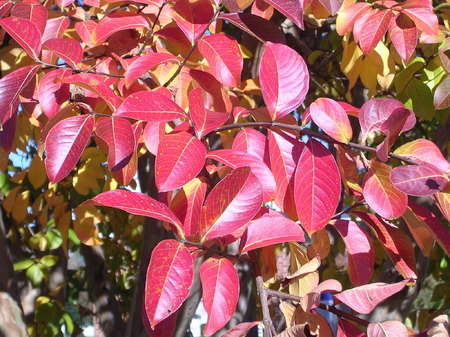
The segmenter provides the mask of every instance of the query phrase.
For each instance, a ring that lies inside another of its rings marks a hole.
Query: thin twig
[[[181,240],[182,243],[188,245],[196,247],[201,250],[207,251],[217,255],[237,260],[243,260],[250,261],[250,259],[246,256],[237,254],[235,255],[225,252],[212,248],[205,246],[201,243],[192,242],[185,240]]]
[[[322,134],[298,125],[293,125],[276,122],[248,122],[246,123],[236,123],[222,126],[216,129],[205,135],[206,136],[212,133],[215,133],[231,129],[249,127],[261,127],[265,128],[276,127],[284,129],[298,131],[299,133],[320,139],[332,144],[339,144],[353,149],[375,153],[377,149],[372,147],[351,142],[346,143],[342,143],[338,141],[327,135]],[[408,164],[415,165],[419,163],[406,157],[392,153],[389,153],[389,157],[402,161]]]
[[[118,75],[101,72],[90,71],[86,71],[82,69],[70,68],[69,68],[64,65],[55,65],[51,64],[38,60],[35,61],[40,64],[48,68],[50,68],[67,69],[72,71],[74,73],[88,73],[98,75],[106,76],[116,78],[123,78],[126,76],[122,75]]]
[[[159,8],[155,19],[150,28],[145,41],[143,45],[141,47],[136,55],[136,56],[140,56],[150,41],[152,37],[154,32],[154,28],[155,28],[164,7],[165,7],[168,2],[169,1],[163,1],[163,2]]]
[[[364,205],[364,203],[362,202],[356,202],[356,203],[352,205],[347,207],[341,211],[337,213],[331,218],[332,220],[337,219],[339,219],[341,215],[348,213],[351,210],[357,207]]]

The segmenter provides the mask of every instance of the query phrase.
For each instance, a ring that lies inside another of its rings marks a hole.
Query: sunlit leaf
[[[41,49],[41,32],[36,24],[27,19],[19,17],[9,17],[0,19],[0,25],[33,59],[38,59]]]

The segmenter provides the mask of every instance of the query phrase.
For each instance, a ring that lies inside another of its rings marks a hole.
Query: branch
[[[332,144],[337,144],[349,147],[349,148],[364,151],[375,153],[376,152],[376,148],[371,147],[352,142],[344,143],[337,141],[331,137],[309,129],[303,127],[298,125],[293,125],[276,122],[249,122],[245,123],[236,123],[223,126],[216,129],[205,135],[206,136],[210,134],[227,130],[231,129],[249,127],[260,127],[267,128],[276,127],[289,130],[293,130],[298,132],[302,134],[317,138]],[[392,153],[389,153],[389,157],[402,161],[408,164],[415,165],[419,163],[406,157]]]
[[[179,65],[177,70],[163,86],[164,87],[168,87],[178,75],[181,71],[184,66],[185,65],[197,46],[197,45],[199,41],[203,36],[209,28],[209,27],[217,18],[220,12],[224,5],[223,3],[219,6],[218,6],[216,11],[205,28],[197,38],[189,51],[184,59]]]
[[[146,39],[144,43],[141,47],[136,55],[136,56],[140,56],[150,41],[153,35],[154,29],[155,28],[163,9],[166,5],[169,2],[165,0],[161,5],[158,10],[156,17],[147,35]]]
[[[205,246],[201,243],[189,242],[191,241],[184,240],[179,241],[184,244],[196,247],[201,250],[207,251],[217,255],[237,260],[244,260],[252,262],[250,259],[245,256],[238,254],[235,255],[212,248]]]
[[[38,60],[36,60],[36,63],[42,64],[44,66],[48,68],[68,69],[72,70],[73,73],[88,73],[105,76],[116,78],[123,78],[126,76],[122,75],[118,75],[106,73],[102,72],[88,71],[81,69],[72,69],[68,68],[64,65],[57,65],[51,64]]]
[[[262,310],[263,318],[263,323],[265,328],[264,331],[264,337],[271,337],[277,335],[271,319],[268,304],[268,295],[269,297],[268,291],[269,289],[265,287],[263,281],[262,276],[257,276],[256,279],[257,290],[260,298]]]

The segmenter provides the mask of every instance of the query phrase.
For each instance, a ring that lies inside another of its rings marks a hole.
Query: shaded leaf
[[[446,76],[443,81],[439,84],[435,91],[434,96],[433,102],[436,109],[444,109],[450,106],[450,77]]]
[[[39,83],[38,90],[38,97],[41,108],[46,116],[49,118],[51,118],[56,115],[60,108],[62,104],[70,99],[69,85],[61,83],[60,79],[64,77],[70,73],[70,69],[57,69],[49,72],[44,75],[41,79]]]
[[[365,334],[359,330],[356,326],[352,324],[348,321],[344,319],[339,319],[338,322],[337,332],[337,336],[335,337],[365,337]]]
[[[60,57],[62,59],[72,68],[77,68],[78,63],[82,60],[83,56],[83,50],[81,47],[79,42],[73,39],[69,38],[52,38],[54,39],[49,39],[43,43],[43,46]]]
[[[258,325],[262,326],[262,322],[256,321],[254,322],[249,322],[241,323],[232,328],[226,332],[223,336],[224,337],[245,337],[249,331],[249,330]]]
[[[404,62],[407,63],[414,52],[417,45],[418,32],[416,27],[413,21],[408,17],[404,14],[400,13],[396,18],[391,21],[389,28],[389,33],[392,43]]]
[[[300,0],[263,0],[275,8],[289,19],[296,24],[298,28],[302,29],[304,28],[303,19],[303,15],[304,9]]]
[[[214,11],[210,1],[208,0],[200,0],[193,2],[189,0],[178,0],[172,8],[173,16],[174,20],[192,44],[197,40],[208,26],[211,19],[214,15]]]

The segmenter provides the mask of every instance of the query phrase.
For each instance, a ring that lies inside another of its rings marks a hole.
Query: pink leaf
[[[203,167],[205,162],[206,150],[202,142],[189,133],[185,132],[164,135],[161,140],[158,149],[155,166],[155,182],[159,192],[164,192],[177,189],[196,177]]]
[[[225,123],[229,119],[229,114],[220,112],[211,111],[205,108],[203,103],[202,96],[202,88],[198,88],[193,90],[189,94],[189,113],[194,126],[197,138],[201,138],[205,135],[214,130]]]
[[[259,72],[262,94],[265,103],[273,120],[277,120],[288,114],[299,106],[304,100],[309,87],[309,74],[306,64],[303,59],[296,51],[285,45],[267,42],[261,60]]]
[[[302,29],[304,28],[303,19],[303,15],[304,9],[302,5],[302,0],[263,0],[267,3],[271,5],[293,22],[297,25],[298,28]]]
[[[438,109],[445,109],[450,106],[450,77],[446,76],[438,86],[435,91],[433,100],[434,106]]]
[[[13,4],[12,1],[8,0],[0,1],[0,18],[1,18],[7,14],[11,8]]]
[[[342,286],[340,282],[334,279],[327,279],[315,287],[311,292],[313,293],[332,292],[341,292],[342,290]]]
[[[15,103],[19,96],[22,91],[31,80],[33,79],[40,67],[39,65],[30,65],[18,69],[1,78],[0,79],[0,128],[3,123],[3,121],[8,111]]]
[[[410,278],[417,279],[416,271],[416,267],[414,251],[411,241],[405,233],[397,227],[385,221],[380,217],[374,214],[359,212],[354,212],[352,213],[361,218],[365,223],[369,225],[376,234],[378,240],[389,256],[398,272],[405,278]]]
[[[356,22],[354,28],[354,36],[364,54],[369,54],[375,47],[385,34],[387,32],[390,22],[394,15],[391,10],[372,10],[367,12],[360,18]]]
[[[232,328],[226,332],[223,336],[224,337],[241,337],[246,336],[246,335],[249,331],[249,330],[258,325],[262,326],[262,322],[256,321],[254,322],[249,322],[241,323]]]
[[[331,99],[325,98],[318,98],[309,107],[312,120],[326,133],[334,139],[340,142],[347,143],[351,140],[353,134],[349,119],[345,111],[338,103]]]
[[[355,223],[355,222],[347,220],[337,220],[332,222],[332,224],[336,229],[343,239],[348,252],[348,264],[350,280],[354,286],[358,286],[367,283],[373,275],[375,258],[375,251],[371,240],[368,234]]]
[[[367,330],[367,337],[408,337],[409,335],[408,331],[404,324],[398,321],[388,321],[381,323],[372,323],[368,325]]]
[[[340,9],[343,2],[343,0],[319,0],[320,4],[332,15],[336,14],[339,10]]]
[[[397,189],[392,183],[390,179],[392,168],[386,164],[376,161],[372,161],[369,170],[364,177],[363,188],[363,196],[368,205],[378,214],[387,219],[399,218],[406,210],[408,199],[407,194]]]
[[[391,40],[395,48],[405,63],[407,63],[414,52],[417,45],[418,32],[416,27],[413,21],[408,17],[404,14],[400,13],[396,18],[391,21],[389,28],[389,32]]]
[[[145,309],[152,329],[159,323],[175,312],[182,304],[188,295],[194,279],[194,261],[189,250],[181,243],[174,240],[164,240],[159,243],[152,252],[150,262],[147,270],[145,286]]]
[[[235,170],[218,183],[209,194],[201,211],[200,220],[200,231],[202,238],[202,242],[210,240],[230,234],[247,224],[258,212],[262,204],[263,198],[261,185],[255,176],[253,175],[248,167],[242,167]]]
[[[364,314],[369,314],[381,302],[403,289],[410,280],[404,280],[394,284],[389,284],[380,282],[363,285],[343,292],[339,294],[333,296],[359,313]]]
[[[43,45],[46,48],[57,55],[66,62],[69,66],[73,68],[77,68],[78,63],[82,60],[83,56],[83,50],[81,47],[79,42],[71,38],[63,38],[61,39],[57,38],[47,40]]]
[[[62,37],[65,30],[69,27],[70,23],[69,19],[66,18],[62,16],[61,17],[51,18],[47,20],[44,33],[42,37],[42,42],[44,42],[52,38],[60,38]]]
[[[45,149],[46,155],[45,164],[47,173],[49,178],[52,183],[56,183],[66,177],[75,166],[89,142],[94,128],[94,117],[91,115],[81,115],[64,119],[55,125],[48,134],[45,141]]]
[[[46,116],[49,118],[53,117],[59,110],[62,104],[70,99],[69,85],[62,83],[60,79],[64,77],[71,72],[69,69],[58,69],[47,72],[42,78],[39,83],[38,90],[38,97],[41,108]]]
[[[192,44],[198,39],[208,26],[211,19],[214,15],[214,11],[210,1],[208,0],[199,0],[195,2],[191,2],[190,0],[178,0],[172,8],[174,20]]]
[[[236,40],[224,34],[212,34],[214,35],[205,36],[199,41],[198,46],[199,50],[208,62],[209,70],[214,77],[225,86],[234,87],[239,85],[241,80],[241,74],[243,67],[243,57]]]
[[[56,3],[58,7],[62,10],[66,7],[73,3],[75,1],[73,0],[55,0]]]
[[[125,73],[125,82],[128,88],[132,83],[143,75],[149,70],[158,65],[163,64],[169,62],[177,62],[179,59],[171,54],[165,53],[150,53],[145,55],[141,56],[134,60],[128,68]]]
[[[310,234],[320,230],[325,226],[334,214],[339,203],[341,190],[341,181],[339,171],[335,160],[327,148],[319,142],[310,138],[303,151],[298,162],[295,175],[294,192],[297,214],[303,228]]]
[[[394,186],[401,191],[410,195],[419,196],[430,195],[444,189],[444,188],[448,182],[448,177],[438,168],[431,164],[425,163],[421,163],[418,165],[408,165],[395,167],[390,174],[390,179]]]
[[[233,141],[232,148],[233,150],[246,152],[257,157],[268,165],[269,165],[270,161],[267,146],[267,138],[260,132],[256,130],[248,128],[242,128],[236,135]]]
[[[63,83],[74,84],[88,90],[101,97],[108,104],[113,112],[120,104],[120,99],[108,85],[103,81],[105,80],[104,76],[93,74],[83,73],[68,76],[62,79]]]
[[[11,12],[11,17],[19,17],[27,19],[34,23],[40,32],[42,37],[46,28],[47,18],[48,14],[46,8],[36,0],[28,0],[16,3]]]
[[[165,122],[148,122],[145,127],[143,134],[144,142],[149,152],[156,156],[159,145],[160,140],[165,134]]]
[[[84,21],[75,23],[75,29],[77,33],[85,44],[90,47],[93,47],[94,45],[92,42],[92,35],[98,23],[93,20],[86,20]]]
[[[108,166],[111,171],[118,171],[128,164],[135,150],[136,143],[135,145],[134,133],[130,122],[125,119],[117,117],[100,117],[96,123],[96,135],[102,139],[108,146]]]
[[[227,149],[223,149],[210,152],[207,154],[207,158],[213,159],[234,169],[247,166],[250,167],[252,172],[260,182],[263,188],[264,194],[264,201],[268,201],[274,199],[276,188],[276,184],[272,173],[265,163],[257,157],[245,152]]]
[[[432,212],[425,208],[415,203],[410,201],[408,205],[412,211],[418,219],[427,229],[438,243],[447,255],[450,256],[450,234],[448,230]]]
[[[294,199],[294,172],[298,161],[305,145],[297,139],[286,134],[281,134],[268,130],[268,139],[270,159],[271,168],[276,182],[277,189],[275,199],[276,204],[291,218],[296,219],[297,217]]]
[[[41,33],[38,27],[34,23],[27,19],[19,17],[9,17],[7,18],[0,19],[0,26],[27,52],[33,59],[38,60],[41,49]]]
[[[125,12],[121,12],[121,16],[111,17],[105,17],[96,25],[92,34],[91,40],[93,45],[98,45],[102,43],[108,39],[111,35],[119,31],[139,28],[148,27],[148,22],[143,16]]]
[[[237,27],[260,40],[262,43],[269,42],[278,43],[282,44],[286,44],[286,39],[283,32],[281,31],[279,27],[272,22],[263,18],[259,16],[248,13],[243,12],[241,13],[225,13],[219,15],[219,19],[228,21]]]
[[[403,145],[396,149],[394,153],[400,155],[404,156],[411,159],[415,161],[424,162],[431,164],[437,167],[443,171],[450,170],[450,163],[445,159],[440,150],[432,141],[425,139],[417,139]]]
[[[269,212],[256,220],[252,221],[243,236],[240,249],[241,253],[272,245],[293,241],[303,242],[305,240],[303,231],[298,224],[275,211]]]
[[[439,28],[438,19],[436,15],[431,8],[421,8],[418,7],[414,8],[405,8],[401,11],[414,21],[416,27],[420,30],[430,35],[434,36],[438,34]]]
[[[146,195],[138,192],[132,192],[124,190],[114,190],[101,193],[89,200],[83,203],[83,205],[93,205],[111,207],[120,209],[132,214],[145,216],[168,222],[174,225],[175,232],[181,237],[183,236],[182,225],[180,221],[168,207],[168,206]]]
[[[185,116],[184,111],[175,103],[170,98],[153,91],[141,91],[130,95],[126,98],[114,114],[116,116],[125,117],[148,122],[165,122],[174,120]]]
[[[340,11],[336,20],[336,30],[339,35],[344,35],[351,30],[357,20],[364,14],[371,9],[371,4],[364,2],[358,2],[360,3],[355,3],[345,8]]]
[[[210,336],[225,326],[234,314],[239,296],[239,277],[233,265],[228,259],[224,258],[212,257],[205,261],[200,268],[200,276],[203,292],[203,305],[208,315],[208,319],[203,332],[204,336]]]

